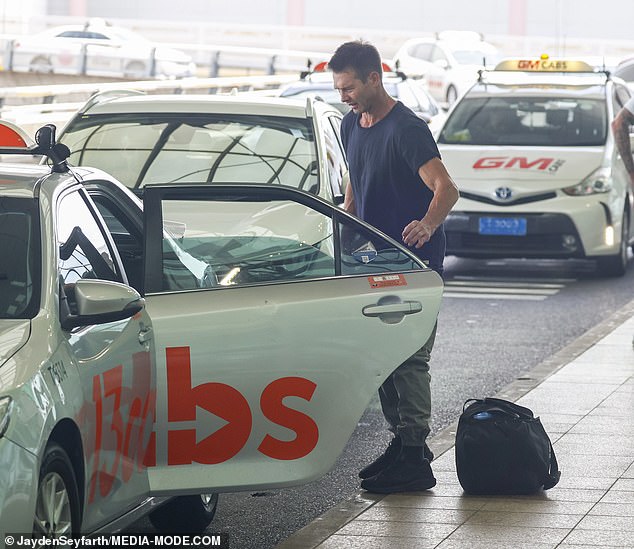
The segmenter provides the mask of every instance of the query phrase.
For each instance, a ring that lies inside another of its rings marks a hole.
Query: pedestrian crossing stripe
[[[469,277],[455,277],[457,278],[445,281],[444,297],[451,298],[485,299],[508,300],[523,300],[542,301],[557,293],[569,283],[577,279],[552,279],[542,282],[537,282],[525,280],[515,281]]]

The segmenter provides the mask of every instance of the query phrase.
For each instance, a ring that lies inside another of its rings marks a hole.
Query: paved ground
[[[456,423],[429,441],[438,458],[432,464],[438,483],[434,489],[424,492],[380,496],[361,491],[353,498],[335,507],[279,545],[277,549],[382,549],[463,549],[544,549],[634,548],[634,352],[632,345],[634,330],[634,306],[632,302],[496,395],[531,408],[541,419],[552,440],[562,473],[561,481],[553,489],[530,496],[500,497],[477,497],[464,495],[456,476],[453,447]]]

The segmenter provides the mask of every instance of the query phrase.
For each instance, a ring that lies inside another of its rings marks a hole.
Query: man
[[[630,183],[634,190],[634,159],[633,161],[630,139],[630,128],[634,123],[634,97],[632,97],[617,114],[612,122],[611,126],[613,131],[617,148],[622,158],[625,167],[630,177]]]
[[[445,250],[445,239],[442,223],[458,198],[458,190],[441,161],[439,152],[427,125],[409,109],[391,97],[383,87],[381,57],[374,46],[361,40],[342,44],[330,60],[329,67],[333,72],[334,86],[351,110],[343,119],[341,132],[350,167],[350,183],[346,188],[344,208],[410,247],[412,251],[438,273],[442,273]],[[360,487],[372,492],[385,493],[430,489],[436,482],[429,463],[433,456],[424,442],[430,431],[431,399],[429,361],[435,335],[435,328],[428,341],[411,357],[395,370],[380,388],[379,395],[383,412],[395,436],[383,455],[358,474],[363,480]]]

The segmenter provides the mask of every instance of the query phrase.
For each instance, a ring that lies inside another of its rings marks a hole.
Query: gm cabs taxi
[[[332,467],[376,390],[391,371],[424,343],[434,326],[442,293],[442,280],[400,244],[317,196],[284,185],[168,185],[147,187],[142,203],[130,190],[102,170],[68,165],[69,148],[55,141],[55,127],[47,126],[38,131],[35,143],[16,126],[0,125],[0,154],[45,155],[48,164],[0,163],[0,497],[0,531],[56,537],[118,531],[146,513],[160,531],[202,531],[213,517],[218,492],[288,487],[317,479]]]
[[[448,254],[465,257],[577,258],[596,260],[599,274],[609,276],[622,276],[627,268],[628,248],[633,242],[633,194],[623,162],[617,150],[609,123],[631,95],[623,81],[581,60],[555,59],[544,56],[537,59],[508,59],[499,63],[493,71],[483,72],[450,113],[437,138],[444,162],[460,188],[461,197],[445,223]]]

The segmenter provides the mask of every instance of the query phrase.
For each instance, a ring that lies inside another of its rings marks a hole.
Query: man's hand
[[[429,241],[435,230],[435,227],[431,227],[423,220],[414,220],[405,227],[402,234],[403,242],[408,246],[412,246],[419,248]]]

